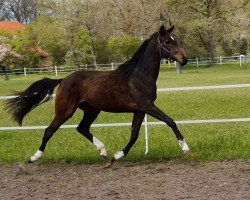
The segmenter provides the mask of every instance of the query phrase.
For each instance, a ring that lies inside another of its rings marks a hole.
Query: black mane
[[[150,40],[159,33],[157,33],[157,32],[153,34],[152,35],[149,39],[147,39],[145,40],[136,52],[132,57],[131,59],[120,65],[117,69],[118,72],[124,76],[128,78],[132,73],[137,66],[138,62],[143,56],[146,49],[148,45]]]

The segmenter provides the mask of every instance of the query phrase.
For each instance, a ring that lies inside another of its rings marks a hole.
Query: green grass
[[[166,126],[149,126],[149,154],[145,156],[144,128],[142,127],[140,136],[137,142],[128,155],[123,161],[170,160],[195,161],[197,162],[215,160],[231,159],[236,158],[249,159],[250,155],[250,122],[242,123],[200,124],[193,124],[179,125],[180,129],[190,146],[192,153],[188,156],[183,155],[173,134],[170,128]],[[236,118],[250,117],[250,88],[240,88],[236,89],[227,89],[215,90],[193,91],[167,92],[159,93],[156,103],[160,108],[176,120]],[[158,83],[158,87],[177,87],[206,85],[229,84],[250,83],[250,66],[245,65],[241,67],[232,65],[222,66],[195,68],[189,67],[184,70],[182,75],[177,75],[173,69],[165,68],[161,70]],[[51,140],[48,145],[45,154],[39,163],[46,163],[50,162],[55,163],[95,163],[102,162],[95,147],[73,129],[60,129]],[[0,131],[0,162],[11,163],[22,162],[35,153],[39,146],[43,135],[43,130],[24,130],[22,131]],[[109,158],[117,151],[123,149],[130,137],[130,127],[103,127],[92,129],[93,134],[105,144],[108,152]],[[24,126],[39,125],[49,125],[54,115],[54,101],[44,104],[32,111],[24,120]],[[23,90],[33,82],[45,76],[41,75],[33,75],[28,77],[11,77],[11,81],[6,81],[0,80],[0,96],[9,94],[9,89],[16,90]],[[123,114],[101,113],[95,123],[131,122],[132,114]],[[11,119],[9,115],[3,110],[2,101],[0,101],[0,126],[18,126]],[[78,110],[75,114],[66,124],[78,124],[84,114]],[[150,117],[148,121],[156,121]]]
[[[164,126],[149,126],[149,154],[144,156],[145,148],[143,129],[138,140],[124,161],[130,161],[134,162],[138,161],[155,160],[171,160],[176,159],[184,161],[206,161],[238,158],[245,159],[249,159],[249,137],[250,123],[226,123],[224,124],[217,124],[181,125],[180,130],[184,133],[192,151],[189,156],[184,156],[179,147],[172,131]],[[74,130],[68,129],[60,129],[51,140],[48,145],[45,154],[39,163],[91,163],[98,163],[102,162],[94,146]],[[42,136],[42,130],[28,130],[22,131],[0,132],[1,147],[0,145],[1,158],[0,162],[13,163],[26,161],[30,156],[34,154],[40,144]],[[121,150],[126,144],[129,139],[129,127],[114,127],[110,128],[93,128],[91,132],[105,144],[110,159],[117,150]]]
[[[249,64],[245,64],[240,67],[239,65],[220,65],[209,67],[204,66],[199,68],[190,66],[184,67],[183,72],[181,76],[176,73],[174,68],[162,68],[158,81],[158,88],[165,87],[175,87],[196,86],[203,85],[201,86],[210,85],[233,84],[241,84],[250,83],[250,62]],[[163,72],[169,72],[167,73],[161,73]]]

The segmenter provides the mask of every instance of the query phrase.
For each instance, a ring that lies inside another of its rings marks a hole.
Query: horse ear
[[[167,33],[165,29],[164,25],[162,25],[159,30],[160,35],[162,36],[166,34]]]
[[[168,29],[167,31],[170,35],[174,29],[174,25]]]

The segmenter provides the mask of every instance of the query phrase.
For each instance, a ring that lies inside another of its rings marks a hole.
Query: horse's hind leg
[[[91,134],[89,130],[91,125],[97,117],[99,115],[100,111],[101,110],[98,110],[89,106],[87,106],[81,109],[84,110],[84,116],[77,128],[77,131],[87,138],[90,141],[96,146],[102,158],[106,159],[107,157],[107,155],[105,147],[103,143]]]
[[[69,119],[74,113],[76,109],[76,106],[69,106],[68,108],[64,107],[64,109],[60,109],[60,105],[59,103],[56,107],[59,109],[56,109],[56,114],[51,124],[45,130],[41,145],[38,151],[32,156],[31,157],[28,162],[31,163],[36,161],[41,158],[47,144],[50,139],[63,123]]]
[[[50,126],[45,129],[45,131],[42,141],[42,143],[38,151],[32,156],[31,157],[28,162],[31,163],[36,161],[41,158],[44,151],[47,143],[49,140],[58,129],[63,122],[61,122],[55,117],[53,121],[50,125]]]

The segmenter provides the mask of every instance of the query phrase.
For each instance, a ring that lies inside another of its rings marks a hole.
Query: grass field
[[[190,146],[192,153],[188,156],[183,156],[173,133],[167,126],[149,126],[149,153],[146,157],[144,154],[145,149],[143,129],[142,126],[140,137],[124,161],[168,160],[179,159],[185,161],[204,161],[230,159],[236,158],[249,159],[250,155],[250,122],[243,123],[234,123],[179,125],[180,129]],[[156,103],[159,107],[169,115],[176,120],[207,119],[234,118],[239,118],[250,117],[250,88],[240,88],[236,89],[230,89],[195,91],[165,92],[159,93]],[[183,70],[183,74],[179,75],[171,68],[162,68],[158,81],[158,88],[169,87],[201,86],[210,85],[250,83],[250,64],[241,66],[235,65],[225,65],[221,66],[197,68],[189,67]],[[50,162],[55,163],[67,162],[74,163],[86,163],[101,162],[98,153],[93,145],[84,138],[73,129],[60,129],[51,140],[48,145],[45,154],[39,163],[46,163]],[[38,149],[43,135],[43,130],[26,130],[24,131],[0,131],[0,162],[13,163],[25,161],[29,157]],[[117,151],[123,149],[130,137],[130,127],[105,127],[101,128],[93,128],[91,132],[105,144],[110,158]],[[24,120],[24,126],[37,125],[49,125],[54,115],[54,100],[37,108],[28,115]],[[23,90],[33,82],[41,78],[46,77],[43,75],[32,75],[25,77],[20,76],[10,77],[9,81],[0,80],[0,96],[6,95],[10,94],[10,90]],[[132,114],[121,114],[101,113],[95,123],[131,122]],[[1,115],[0,126],[17,126],[3,109],[2,100],[0,102],[0,111]],[[75,114],[66,124],[78,124],[83,115],[81,111],[77,111]],[[149,121],[155,121],[155,120],[149,117]],[[63,78],[66,74],[58,76]],[[55,78],[55,76],[46,76],[47,77]]]

